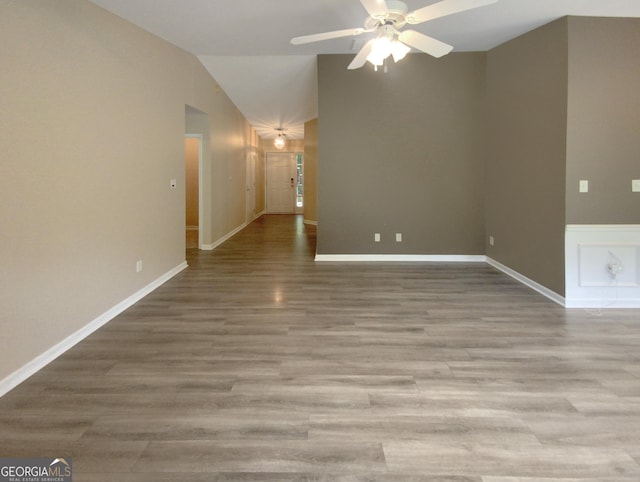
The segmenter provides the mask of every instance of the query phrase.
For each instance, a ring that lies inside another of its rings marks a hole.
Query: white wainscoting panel
[[[640,225],[567,225],[565,237],[566,307],[599,308],[640,308]],[[612,262],[621,263],[622,269],[613,275],[608,267]]]

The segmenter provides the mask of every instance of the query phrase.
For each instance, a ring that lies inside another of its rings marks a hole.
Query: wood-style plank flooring
[[[485,482],[609,480],[640,481],[640,318],[638,310],[566,310],[484,264],[314,264],[315,231],[296,216],[264,216],[213,252],[188,251],[188,268],[0,400],[0,457],[72,457],[75,482],[206,481],[481,481]]]

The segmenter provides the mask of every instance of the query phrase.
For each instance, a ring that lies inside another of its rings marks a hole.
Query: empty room
[[[0,206],[0,480],[121,481],[453,481],[457,482],[640,481],[640,4],[634,0],[341,0],[235,0],[0,0],[0,171],[5,179]]]

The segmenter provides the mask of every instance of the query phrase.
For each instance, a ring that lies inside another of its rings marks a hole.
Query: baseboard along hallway
[[[188,267],[0,399],[1,457],[69,457],[73,462],[74,480],[96,482],[251,480],[288,481],[431,481],[508,482],[519,480],[562,480],[635,481],[640,479],[640,330],[638,310],[602,310],[566,309],[484,263],[314,262],[317,227],[304,223],[302,216],[264,215],[212,251],[188,249]]]

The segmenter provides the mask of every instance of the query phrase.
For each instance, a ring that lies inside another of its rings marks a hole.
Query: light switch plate
[[[589,181],[587,180],[580,180],[579,183],[579,192],[581,193],[585,193],[589,191]]]
[[[632,181],[632,192],[640,192],[640,179],[635,179],[633,180]]]

